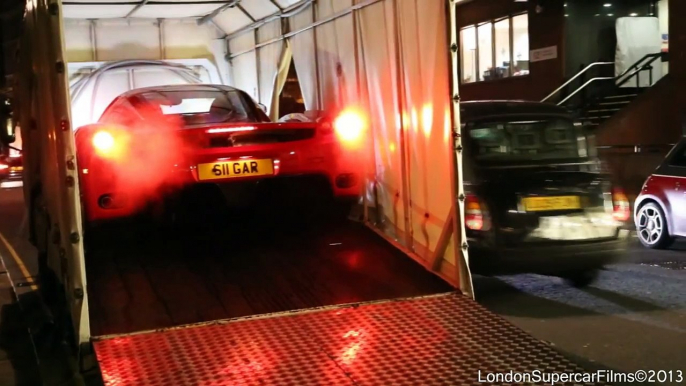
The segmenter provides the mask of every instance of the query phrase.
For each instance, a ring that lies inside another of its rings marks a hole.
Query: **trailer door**
[[[250,14],[259,22],[251,23],[243,16],[248,7],[228,9],[213,19],[228,32],[229,57],[236,83],[272,110],[278,109],[274,96],[283,86],[283,73],[290,66],[279,61],[292,59],[297,71],[307,110],[335,111],[347,117],[359,115],[367,125],[366,136],[357,145],[367,150],[366,178],[361,211],[367,224],[408,255],[468,294],[472,293],[461,214],[461,186],[459,173],[455,176],[455,139],[459,129],[458,109],[452,107],[451,64],[449,37],[452,30],[447,1],[389,0],[300,2],[281,10],[274,8],[274,2],[265,0],[244,3],[262,6],[262,13]]]

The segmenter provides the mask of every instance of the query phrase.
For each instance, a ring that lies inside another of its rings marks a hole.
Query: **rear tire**
[[[674,240],[669,233],[667,218],[659,205],[653,202],[649,202],[639,208],[636,218],[636,223],[637,233],[639,240],[644,247],[652,249],[662,249],[666,248],[672,244]]]
[[[571,273],[564,276],[563,277],[569,284],[576,288],[582,288],[586,287],[596,281],[599,274],[599,269],[592,269],[594,270],[589,270]]]

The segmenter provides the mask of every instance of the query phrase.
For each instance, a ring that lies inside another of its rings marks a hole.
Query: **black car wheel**
[[[639,240],[645,247],[653,249],[660,249],[668,247],[671,243],[672,239],[669,234],[667,224],[667,219],[661,208],[653,202],[649,202],[639,209],[636,219],[637,232]]]

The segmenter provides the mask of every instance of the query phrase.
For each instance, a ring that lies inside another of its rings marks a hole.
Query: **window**
[[[139,97],[147,104],[137,104],[138,112],[150,106],[154,109],[151,113],[155,116],[159,114],[172,118],[177,117],[182,119],[186,125],[205,124],[231,122],[259,122],[255,106],[250,105],[248,98],[244,97],[239,90],[230,91],[186,90],[184,91],[150,91],[142,93]]]
[[[476,27],[469,27],[460,31],[461,47],[462,54],[461,57],[461,74],[463,83],[469,83],[477,81],[477,73],[476,66],[477,68],[476,49]]]
[[[513,44],[513,76],[524,75],[529,75],[529,45],[528,22],[528,16],[524,13],[523,15],[519,15],[512,18]]]
[[[494,42],[495,44],[495,67],[504,69],[500,72],[496,73],[496,77],[510,77],[510,70],[511,53],[510,46],[510,18],[508,18],[497,22],[496,21],[494,30],[495,34]]]
[[[461,83],[469,83],[529,74],[529,50],[528,17],[527,13],[515,16],[503,18],[466,27],[460,30],[461,64]]]
[[[100,118],[99,122],[113,123],[123,125],[133,125],[140,118],[137,112],[125,98],[117,98],[106,110]]]
[[[487,80],[492,78],[493,62],[493,23],[486,23],[481,25],[477,28],[478,50],[478,61],[479,65],[478,68],[479,80]]]
[[[502,163],[508,163],[520,161],[539,161],[557,159],[572,159],[585,157],[585,149],[580,148],[577,137],[578,133],[571,120],[559,118],[545,118],[535,117],[531,120],[480,122],[472,125],[469,129],[469,141],[472,148],[471,152],[478,163],[489,162]]]

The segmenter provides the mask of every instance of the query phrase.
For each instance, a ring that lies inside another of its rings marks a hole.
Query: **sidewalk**
[[[25,326],[19,305],[16,300],[10,277],[0,256],[0,386],[38,386],[42,384],[34,348],[28,330]]]

